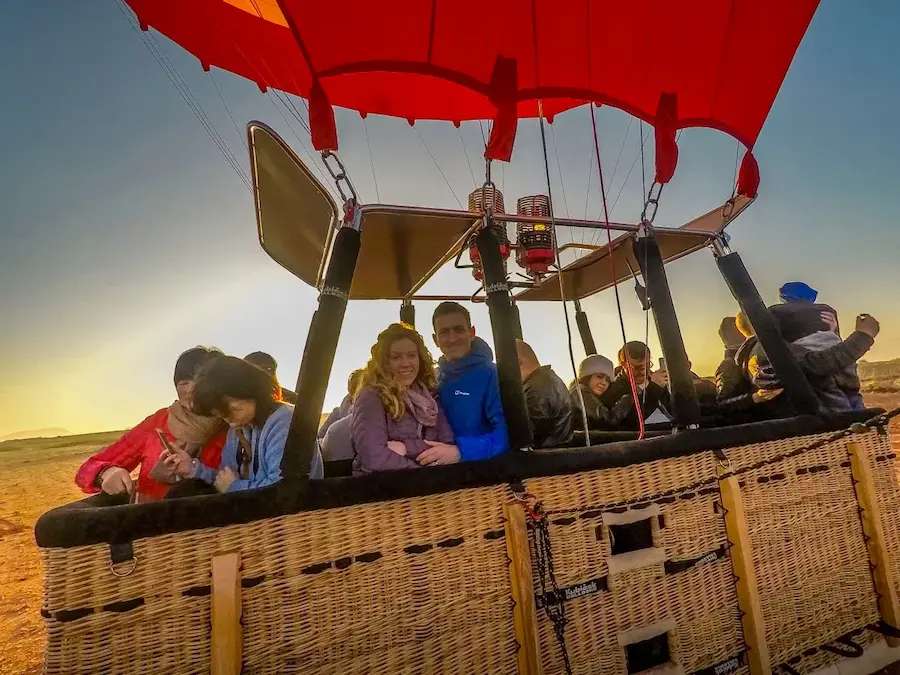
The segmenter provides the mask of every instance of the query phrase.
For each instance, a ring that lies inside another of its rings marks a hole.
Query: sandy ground
[[[120,432],[83,436],[0,443],[0,644],[5,648],[0,659],[0,675],[19,675],[40,673],[44,641],[44,629],[39,612],[42,602],[42,573],[40,553],[34,543],[33,527],[40,515],[51,508],[80,499],[83,495],[73,482],[75,471],[86,458],[118,437]],[[869,405],[890,408],[900,406],[900,393],[868,396]]]

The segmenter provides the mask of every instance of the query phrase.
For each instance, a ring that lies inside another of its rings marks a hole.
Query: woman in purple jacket
[[[420,334],[405,324],[391,324],[378,338],[365,369],[351,414],[351,432],[354,449],[353,474],[360,475],[382,471],[418,468],[416,458],[427,448],[437,445],[453,445],[454,439],[448,421],[434,396],[435,383],[434,362]]]

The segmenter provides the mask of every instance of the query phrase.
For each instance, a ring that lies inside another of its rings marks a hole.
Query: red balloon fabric
[[[539,99],[546,117],[590,101],[613,106],[656,126],[659,107],[677,110],[677,118],[665,120],[666,133],[686,127],[711,127],[727,133],[752,148],[820,0],[334,0],[127,0],[143,28],[152,27],[196,56],[205,67],[216,66],[253,80],[263,89],[270,86],[308,99],[317,85],[316,108],[336,106],[408,119],[448,120],[495,119],[499,125],[496,151],[501,155],[511,150],[510,126],[518,118],[537,115]],[[318,126],[319,145],[332,143],[331,130]],[[330,116],[317,109],[314,113],[326,126]]]

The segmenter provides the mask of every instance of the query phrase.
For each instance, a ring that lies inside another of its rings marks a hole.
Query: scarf
[[[438,405],[432,393],[423,385],[419,382],[415,382],[412,386],[406,389],[404,396],[407,411],[413,416],[417,423],[425,427],[434,427],[436,423],[438,410]]]
[[[192,457],[198,457],[203,447],[216,435],[225,429],[225,424],[220,418],[200,416],[186,408],[180,401],[175,401],[168,410],[167,425],[170,433],[178,444],[182,445],[188,454]],[[149,474],[152,479],[165,484],[174,484],[178,478],[171,469],[165,466],[160,458]]]

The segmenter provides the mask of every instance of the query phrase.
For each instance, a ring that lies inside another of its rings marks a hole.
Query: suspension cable
[[[560,180],[560,184],[565,212],[567,219],[569,216],[569,210],[568,208],[566,194],[559,156],[558,148],[555,137],[555,131],[553,125],[550,124],[551,137]]]
[[[239,140],[246,150],[248,146],[246,135],[242,133],[233,115],[214,78],[211,69],[207,74],[211,82],[231,121]]]
[[[559,248],[557,239],[548,154],[543,113],[542,100],[538,99],[537,103],[538,107],[540,130],[549,205],[549,213],[554,251],[559,269],[557,276],[559,284],[561,302],[563,307],[567,337],[567,345],[573,373],[577,379],[577,367],[575,361],[572,332],[566,303],[563,273],[559,253]],[[585,447],[590,447],[590,436],[588,419],[582,391],[580,385],[575,387],[580,405],[585,433]]]
[[[459,136],[464,155],[472,178],[474,187],[477,189],[478,185],[477,182],[472,165],[469,158],[465,143],[464,138],[461,131],[461,127],[457,127],[457,129]]]
[[[297,140],[301,149],[309,160],[308,167],[317,172],[318,177],[322,178],[323,184],[326,188],[330,190],[329,184],[332,182],[325,171],[306,147],[302,137],[297,132],[294,127],[281,109],[275,102],[281,99],[266,97],[281,117],[287,127]]]
[[[627,340],[621,301],[618,287],[609,217],[609,212],[600,156],[599,141],[593,104],[591,110],[591,116],[594,146],[596,155],[606,231],[614,291],[624,351],[624,365],[628,377],[636,414],[639,424],[639,441],[645,437],[645,425],[643,417],[643,409],[640,403],[630,357],[626,350]]]
[[[434,163],[443,179],[461,210],[465,210],[460,200],[443,170],[425,140],[418,128],[413,124],[413,128],[416,132],[422,144]]]
[[[374,158],[371,147],[367,125],[367,117],[364,117],[363,120],[366,139],[372,172],[374,185],[376,194],[376,199],[379,203],[381,202],[377,179],[377,175],[374,163]]]
[[[153,34],[141,30],[137,24],[133,14],[122,5],[122,0],[114,0],[115,4],[130,27],[137,35],[157,64],[178,92],[185,103],[198,120],[232,169],[247,189],[252,192],[252,187],[250,181],[236,157],[222,137],[215,125],[206,113],[199,101],[193,94],[190,88]]]

